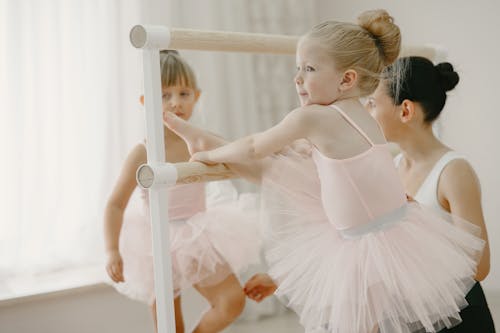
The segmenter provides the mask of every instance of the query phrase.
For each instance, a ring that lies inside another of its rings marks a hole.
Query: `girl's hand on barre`
[[[196,161],[201,162],[208,165],[213,165],[218,164],[218,163],[211,160],[210,157],[209,151],[201,151],[203,152],[198,152],[193,154],[190,159],[190,162]]]

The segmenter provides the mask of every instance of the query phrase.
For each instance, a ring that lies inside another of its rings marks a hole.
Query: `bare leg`
[[[245,302],[245,296],[238,280],[234,275],[230,275],[223,281],[216,285],[207,287],[195,286],[196,290],[208,301],[211,307],[203,316],[193,332],[194,333],[212,333],[219,332],[228,326],[240,315],[244,308]]]
[[[154,324],[155,332],[158,333],[157,315],[156,308],[156,300],[150,305],[150,309],[152,313],[153,319]]]
[[[184,324],[181,305],[181,298],[180,296],[176,298],[175,297],[174,302],[175,321],[176,327],[176,333],[184,333]],[[156,301],[157,300],[155,300],[150,307],[150,308],[152,312],[155,330],[156,333],[158,332],[157,323]]]

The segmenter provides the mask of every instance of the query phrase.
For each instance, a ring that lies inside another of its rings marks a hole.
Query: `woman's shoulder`
[[[440,176],[439,185],[440,189],[447,192],[479,190],[480,184],[478,177],[472,165],[464,156],[453,151],[449,151],[443,158],[444,158],[442,171]]]
[[[459,180],[467,180],[471,178],[476,178],[477,176],[475,171],[473,167],[469,161],[463,156],[458,154],[447,160],[443,168],[441,176],[442,177]]]

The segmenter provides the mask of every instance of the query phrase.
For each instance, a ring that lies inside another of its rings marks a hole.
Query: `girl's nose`
[[[300,84],[299,85],[303,83],[303,79],[300,72],[296,72],[298,73],[296,74],[294,79],[296,84]]]
[[[175,108],[179,106],[180,104],[180,102],[178,98],[174,96],[172,96],[169,101],[169,105],[171,108]]]

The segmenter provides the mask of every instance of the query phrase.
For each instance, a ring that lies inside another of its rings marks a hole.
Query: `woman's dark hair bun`
[[[453,65],[447,62],[443,62],[436,65],[435,67],[439,75],[439,80],[442,86],[445,91],[449,91],[455,88],[459,81],[459,77],[458,73],[454,71]]]

